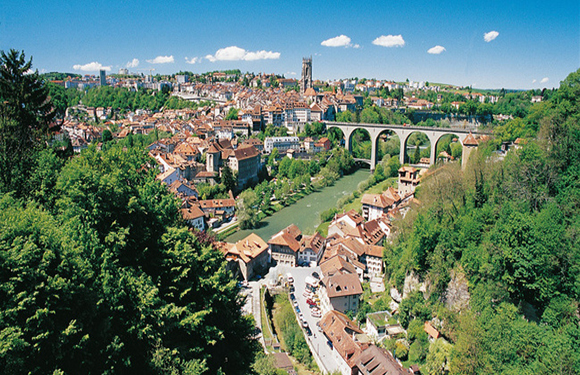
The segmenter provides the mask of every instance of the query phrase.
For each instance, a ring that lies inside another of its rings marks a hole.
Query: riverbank
[[[330,207],[335,207],[338,200],[356,190],[359,183],[367,179],[370,175],[369,169],[360,169],[349,175],[346,175],[335,181],[334,185],[325,187],[319,190],[311,193],[298,200],[293,204],[283,208],[262,220],[255,229],[239,230],[223,239],[228,242],[235,242],[244,238],[251,233],[255,233],[266,241],[274,235],[291,224],[295,224],[300,228],[302,232],[308,234],[313,233],[320,222],[320,213]]]

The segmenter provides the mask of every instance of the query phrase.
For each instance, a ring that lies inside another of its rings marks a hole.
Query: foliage
[[[37,72],[28,74],[32,66],[31,60],[26,61],[24,53],[13,50],[6,52],[0,51],[0,192],[17,190],[16,194],[28,195],[30,186],[26,181],[31,171],[35,168],[35,161],[36,152],[44,147],[50,132],[49,126],[55,115],[51,104],[48,98],[48,92]]]
[[[275,296],[275,301],[278,306],[275,313],[274,318],[276,329],[279,330],[278,334],[280,335],[282,347],[291,355],[304,364],[310,367],[316,366],[305,339],[301,328],[298,324],[293,308],[286,294],[280,294]]]
[[[530,139],[518,149],[509,151],[502,162],[494,157],[495,143],[481,144],[478,151],[471,154],[466,174],[456,166],[447,165],[433,172],[422,181],[418,198],[424,205],[395,225],[397,236],[386,250],[386,272],[392,284],[400,288],[406,275],[412,272],[428,284],[428,300],[417,292],[411,293],[399,306],[401,324],[411,324],[413,316],[420,320],[436,316],[442,320],[446,337],[453,341],[453,346],[438,340],[430,347],[423,369],[426,373],[554,373],[578,373],[580,369],[580,353],[577,310],[580,292],[580,239],[577,234],[580,227],[580,167],[580,100],[580,70],[570,75],[537,113],[534,105],[522,119],[513,120],[535,133],[530,124],[538,124],[537,139]],[[452,277],[450,270],[465,273],[470,296],[470,310],[456,311],[452,306],[445,307],[447,288]],[[417,345],[413,351],[413,357],[421,353]]]
[[[257,203],[258,199],[256,193],[252,189],[248,189],[241,193],[236,203],[236,214],[238,219],[239,225],[241,229],[247,229],[254,228],[259,220],[258,221],[257,214]]]
[[[0,364],[3,373],[44,373],[55,370],[71,373],[88,372],[109,373],[126,372],[155,373],[159,371],[182,373],[245,373],[251,362],[255,346],[249,339],[253,326],[247,319],[241,316],[237,284],[228,276],[221,254],[207,245],[202,245],[193,234],[180,224],[178,204],[166,188],[154,179],[154,171],[142,168],[151,162],[142,148],[122,149],[120,145],[103,152],[91,148],[65,165],[58,175],[51,197],[43,197],[47,207],[18,201],[5,194],[1,199],[0,238],[2,259],[0,263],[2,323],[0,329],[4,348],[14,348],[4,352]]]

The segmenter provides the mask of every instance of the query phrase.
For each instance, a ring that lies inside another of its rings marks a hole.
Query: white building
[[[289,149],[293,149],[298,151],[300,149],[300,145],[299,138],[295,136],[290,136],[286,137],[269,137],[265,138],[264,145],[264,151],[267,153],[271,153],[274,148],[277,148],[280,153],[284,153]]]

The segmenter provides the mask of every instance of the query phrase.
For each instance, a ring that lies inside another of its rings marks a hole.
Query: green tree
[[[227,164],[222,168],[221,173],[221,180],[227,191],[231,191],[234,192],[237,190],[237,186],[238,184],[237,180],[229,166]]]
[[[9,191],[14,190],[19,195],[25,196],[28,192],[29,186],[26,182],[29,174],[34,168],[36,152],[43,148],[49,136],[49,126],[55,115],[52,105],[48,97],[48,92],[37,72],[28,74],[32,67],[32,60],[26,61],[24,53],[13,50],[0,52],[0,191]]]
[[[3,350],[0,359],[0,372],[19,374],[72,373],[137,373],[244,374],[248,372],[256,349],[255,342],[249,339],[253,329],[253,323],[239,313],[243,301],[238,297],[238,287],[227,271],[221,254],[197,238],[180,224],[179,204],[167,189],[155,179],[155,170],[142,168],[152,162],[145,151],[138,147],[125,149],[120,144],[102,153],[92,147],[73,159],[60,171],[53,194],[57,201],[46,199],[48,211],[34,203],[25,204],[7,195],[0,197],[0,289],[1,337]]]
[[[258,198],[253,190],[249,189],[242,192],[237,200],[236,205],[236,214],[241,229],[247,229],[254,228],[258,221],[257,215],[257,210]]]
[[[234,108],[236,107],[231,107],[229,110],[227,115],[225,119],[228,120],[237,120],[238,118],[238,109]]]

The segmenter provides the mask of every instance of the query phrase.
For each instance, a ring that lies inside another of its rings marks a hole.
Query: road
[[[312,272],[316,271],[320,276],[321,272],[320,267],[279,267],[281,272],[285,275],[289,273],[294,277],[295,295],[298,301],[299,307],[312,332],[312,336],[307,336],[305,332],[305,336],[312,350],[317,352],[319,358],[325,368],[320,370],[323,372],[331,373],[339,370],[339,367],[334,358],[331,350],[323,333],[319,331],[316,324],[321,318],[314,318],[310,313],[310,309],[303,294],[306,286],[305,281],[306,276],[311,276]]]
[[[292,267],[279,265],[270,269],[268,274],[263,278],[257,281],[250,281],[248,287],[241,292],[247,296],[246,303],[243,310],[254,315],[257,327],[261,327],[260,302],[260,287],[276,280],[279,274],[284,275],[284,280],[289,272],[294,278],[295,293],[294,294],[298,302],[300,310],[303,314],[312,332],[312,336],[308,336],[303,329],[304,335],[311,349],[322,363],[324,368],[320,368],[322,373],[331,373],[340,370],[332,354],[332,352],[323,333],[319,331],[316,324],[321,319],[312,317],[310,313],[310,309],[303,294],[306,286],[305,282],[305,278],[312,275],[315,270],[320,276],[321,272],[320,267]],[[259,340],[264,344],[262,335],[260,333]]]

